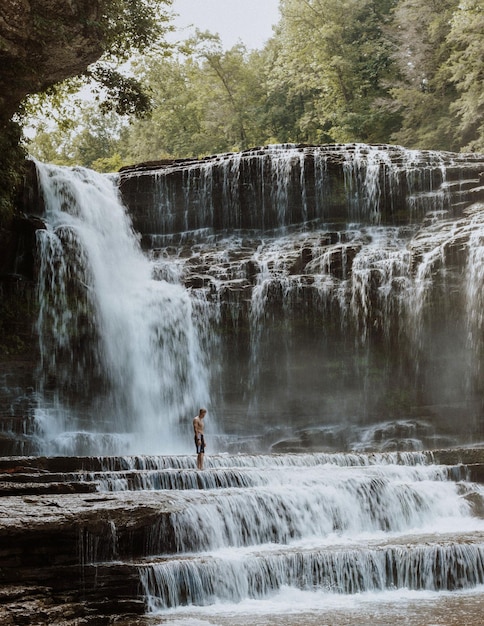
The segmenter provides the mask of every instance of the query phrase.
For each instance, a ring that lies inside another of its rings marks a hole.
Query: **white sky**
[[[182,29],[178,34],[178,38],[185,39],[193,34],[192,26],[203,31],[208,30],[212,33],[220,35],[224,48],[228,49],[240,41],[250,49],[257,49],[262,48],[264,44],[272,35],[272,26],[279,21],[279,0],[173,0],[172,11],[180,15],[173,21],[176,27]]]

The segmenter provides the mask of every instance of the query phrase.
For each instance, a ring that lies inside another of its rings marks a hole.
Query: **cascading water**
[[[186,289],[163,280],[153,280],[153,264],[143,255],[112,179],[80,168],[59,168],[38,163],[37,167],[46,209],[47,230],[38,231],[40,265],[39,276],[39,312],[38,329],[41,350],[39,407],[36,412],[42,453],[58,454],[186,451],[190,436],[191,418],[197,407],[208,402],[208,393],[205,358],[201,350],[195,307]]]
[[[152,172],[146,169],[122,172],[120,186],[145,246],[162,265],[176,263],[179,280],[205,299],[218,340],[216,348],[208,342],[209,362],[218,366],[217,375],[212,376],[212,401],[224,417],[224,432],[248,436],[245,449],[249,449],[258,433],[262,437],[261,449],[280,438],[286,440],[286,448],[298,449],[314,442],[315,447],[434,446],[481,440],[482,394],[475,373],[480,367],[483,340],[478,301],[483,284],[478,261],[482,241],[480,173],[484,167],[481,155],[461,155],[368,145],[307,147],[285,145],[164,167]],[[190,184],[180,183],[180,167]]]
[[[266,450],[282,439],[286,449],[411,447],[415,448],[480,441],[482,409],[481,365],[484,341],[481,308],[482,204],[469,205],[479,199],[480,155],[465,156],[406,150],[402,148],[357,145],[303,148],[279,146],[168,166],[161,169],[123,172],[120,177],[99,177],[84,170],[68,170],[38,165],[50,228],[40,232],[41,263],[39,331],[42,357],[41,404],[37,416],[41,431],[41,448],[61,452],[112,452],[171,450],[177,439],[188,441],[189,415],[201,404],[209,404],[222,420],[220,450]],[[142,251],[117,196],[118,185],[136,229],[141,233]]]
[[[484,159],[371,146],[308,147],[280,146],[149,170],[129,170],[111,178],[86,171],[37,164],[46,211],[47,230],[38,232],[40,373],[37,417],[39,449],[42,453],[99,455],[75,460],[82,488],[94,481],[99,493],[75,502],[81,511],[107,503],[102,515],[80,533],[81,568],[95,570],[93,582],[110,579],[113,560],[120,567],[110,588],[142,598],[150,624],[237,626],[249,623],[285,626],[404,623],[419,626],[437,622],[449,606],[460,606],[459,619],[484,603],[484,492],[469,476],[480,469],[438,464],[436,452],[422,452],[423,447],[477,442],[481,437],[483,332],[482,304],[484,207],[480,179]],[[221,432],[217,442],[210,421],[204,472],[195,470],[196,455],[181,456],[191,444],[191,418],[202,403],[216,408]],[[268,455],[269,449],[299,452]],[[134,585],[119,584],[125,574]]]
[[[381,624],[402,623],[414,626],[431,623],[458,624],[430,620],[451,600],[460,606],[459,618],[470,613],[473,604],[482,601],[484,586],[484,520],[478,515],[484,494],[482,487],[468,480],[465,466],[438,465],[431,452],[362,454],[210,455],[203,472],[195,470],[195,456],[115,458],[100,459],[101,469],[83,476],[83,480],[96,482],[101,492],[129,496],[131,502],[137,493],[155,493],[157,499],[170,501],[170,512],[159,520],[147,536],[144,557],[128,561],[139,581],[150,624],[169,623],[185,626],[196,623],[224,626],[251,623],[286,626],[310,624],[372,624],[377,613]],[[91,551],[91,562],[102,571],[102,547]],[[463,623],[473,626],[479,625],[479,615]]]

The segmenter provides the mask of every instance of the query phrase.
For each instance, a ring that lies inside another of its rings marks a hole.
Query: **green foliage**
[[[20,143],[21,128],[15,122],[11,121],[2,123],[0,119],[0,226],[7,224],[13,214],[16,191],[22,178],[23,166],[25,158],[25,152]]]
[[[171,58],[148,56],[137,64],[135,71],[151,94],[153,110],[149,118],[133,122],[125,135],[129,157],[133,161],[142,161],[170,157],[196,156],[232,150],[242,150],[267,140],[270,135],[266,128],[264,103],[265,91],[261,76],[261,62],[259,53],[249,53],[243,45],[237,45],[227,51],[223,51],[219,37],[207,33],[197,33],[195,37],[185,43],[181,53]]]
[[[192,47],[192,55],[199,60],[199,89],[203,89],[202,96],[203,125],[204,131],[216,139],[215,144],[221,149],[243,150],[257,143],[259,128],[257,111],[263,97],[259,82],[259,74],[255,72],[246,48],[240,43],[224,53],[219,38],[207,33],[197,32],[196,37],[186,43]]]
[[[108,157],[103,158],[99,158],[93,161],[90,165],[92,169],[101,173],[105,173],[116,172],[122,167],[127,164],[119,153],[115,153]]]
[[[119,152],[120,138],[123,120],[113,112],[101,113],[94,103],[84,103],[79,109],[75,118],[70,121],[74,122],[68,127],[49,129],[45,124],[39,128],[34,138],[29,142],[28,147],[30,154],[41,161],[62,165],[80,165],[94,169],[103,168],[99,171],[114,171],[109,167],[115,167],[116,163],[124,164]]]
[[[73,100],[68,125],[59,118],[54,129],[40,128],[30,147],[39,159],[62,163],[79,163],[105,171],[123,164],[167,158],[196,157],[219,152],[236,151],[268,143],[322,143],[343,142],[398,143],[408,147],[450,150],[484,150],[484,97],[482,48],[484,27],[483,0],[280,0],[281,18],[274,35],[260,51],[250,52],[241,44],[224,51],[219,36],[201,31],[169,52],[162,46],[147,51],[132,64],[133,77],[127,78],[117,74],[107,60],[87,72],[95,80],[94,99],[101,107],[89,109]],[[143,50],[154,27],[170,28],[166,21],[154,26],[152,12],[141,14],[147,0],[116,1],[100,23],[114,54],[126,58],[134,47]],[[147,111],[145,117],[128,121],[125,115]],[[122,22],[112,21],[119,12]],[[60,100],[67,103],[64,91]],[[164,2],[159,0],[155,13]],[[132,29],[140,29],[139,38]]]
[[[192,63],[183,63],[176,59],[166,59],[162,57],[147,57],[138,63],[136,70],[147,90],[149,89],[152,101],[152,112],[150,117],[145,120],[134,120],[129,130],[124,133],[127,151],[132,161],[136,162],[172,156],[195,156],[206,147],[206,143],[202,146],[204,140],[201,125],[201,107],[199,101],[197,74],[199,69]]]
[[[459,143],[454,136],[455,118],[451,112],[450,106],[455,98],[455,89],[441,69],[447,62],[449,51],[446,40],[449,33],[452,16],[458,5],[458,0],[400,0],[396,9],[392,26],[392,34],[396,47],[395,57],[399,73],[394,79],[391,91],[393,104],[402,116],[401,126],[390,139],[409,147],[451,150],[459,149]]]
[[[184,44],[183,55],[161,59],[154,57],[145,60],[137,69],[152,92],[153,113],[146,121],[134,123],[127,134],[129,156],[134,160],[151,160],[167,155],[176,157],[200,155],[228,150],[239,150],[269,142],[297,142],[320,143],[339,141],[384,142],[399,124],[400,114],[380,103],[389,97],[387,86],[393,66],[390,43],[383,32],[394,4],[393,0],[283,0],[281,4],[282,18],[275,35],[260,52],[249,53],[241,44],[225,52],[217,36],[199,32]]]
[[[72,129],[79,121],[79,99],[73,99],[72,95],[89,82],[102,111],[114,111],[119,115],[147,113],[151,102],[134,77],[123,75],[116,67],[136,53],[156,48],[161,55],[167,47],[163,37],[170,28],[167,10],[173,0],[98,0],[98,7],[88,3],[75,6],[86,47],[105,52],[101,62],[86,69],[84,74],[48,88],[38,95],[23,103],[15,121],[9,120],[17,104],[15,93],[19,98],[30,87],[34,90],[41,88],[43,78],[35,79],[36,69],[35,62],[44,54],[36,49],[37,58],[26,49],[27,61],[11,58],[3,72],[4,81],[12,86],[12,99],[1,97],[0,118],[0,225],[7,223],[14,211],[17,190],[21,181],[26,150],[21,140],[20,124],[25,124],[27,114],[40,113],[45,118],[48,111],[58,112],[57,121],[53,130],[47,131],[45,123],[39,125],[37,136],[32,145],[32,152],[41,158],[58,163],[79,162],[91,166],[96,165],[103,168],[113,167],[122,161],[117,149],[117,134],[87,127],[74,136]],[[37,42],[57,40],[60,48],[69,44],[69,33],[75,32],[64,13],[48,15],[49,7],[40,5],[32,10],[32,40]],[[97,22],[90,22],[88,16],[93,14],[93,8],[97,10]],[[34,64],[27,71],[27,63]],[[52,80],[47,72],[46,81]],[[2,107],[7,102],[10,108]],[[119,119],[116,126],[119,133]],[[82,15],[83,6],[86,12]]]
[[[55,118],[57,112],[57,122],[59,126],[70,118],[69,105],[78,106],[80,90],[89,89],[102,110],[115,111],[120,115],[144,115],[150,108],[150,101],[137,79],[120,70],[120,66],[137,54],[143,54],[150,50],[156,50],[158,54],[163,55],[169,47],[164,38],[170,29],[168,8],[173,0],[99,0],[100,7],[98,21],[86,25],[91,32],[96,30],[99,44],[104,51],[102,58],[79,75],[51,86],[39,93],[30,96],[23,104],[24,113],[30,116],[39,115],[43,117]]]
[[[282,0],[282,17],[276,36],[280,47],[269,85],[273,93],[286,94],[288,107],[298,113],[293,140],[304,141],[383,141],[385,132],[395,124],[394,115],[391,111],[381,110],[377,102],[386,95],[385,82],[390,74],[392,63],[389,43],[382,32],[394,3],[389,0],[294,0]]]
[[[164,48],[163,36],[169,28],[169,16],[166,11],[166,7],[172,4],[172,0],[102,0],[101,5],[101,13],[98,24],[100,30],[106,57],[117,61],[126,61],[136,52],[144,52],[148,49],[157,46],[159,50]]]
[[[451,51],[443,70],[457,90],[458,96],[450,105],[450,109],[457,117],[457,141],[464,150],[472,150],[484,152],[484,59],[483,55],[484,37],[484,6],[482,0],[463,0],[456,8],[453,14],[450,31],[447,36],[446,41]]]
[[[144,91],[140,82],[134,78],[124,76],[119,72],[107,66],[98,63],[94,68],[88,68],[86,75],[92,79],[97,88],[95,89],[96,101],[101,101],[99,108],[101,112],[115,111],[119,116],[128,115],[134,115],[143,116],[151,109],[150,99],[146,92]]]

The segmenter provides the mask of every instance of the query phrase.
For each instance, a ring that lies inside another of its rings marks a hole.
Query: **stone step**
[[[0,459],[0,480],[6,487],[18,489],[17,495],[0,498],[0,585],[3,590],[0,624],[8,607],[31,602],[40,611],[45,609],[40,600],[42,596],[51,606],[65,605],[66,614],[82,620],[84,615],[142,615],[149,601],[164,602],[162,589],[156,590],[160,568],[172,568],[173,572],[194,568],[206,577],[219,571],[219,578],[208,578],[207,587],[219,579],[227,565],[220,553],[179,554],[179,538],[171,516],[186,512],[189,515],[212,503],[238,498],[238,493],[255,491],[238,488],[227,489],[223,493],[198,491],[212,480],[224,480],[224,476],[249,480],[252,471],[264,471],[264,466],[273,472],[283,472],[289,467],[301,467],[303,463],[339,463],[338,470],[359,473],[371,468],[371,463],[444,464],[449,468],[449,476],[461,481],[470,473],[482,472],[483,448],[426,452],[427,453],[359,454],[331,455],[224,455],[206,458],[214,467],[198,473],[187,465],[194,463],[194,457],[17,457]],[[258,572],[273,561],[275,582],[270,585],[298,584],[295,562],[308,567],[308,571],[319,572],[311,584],[325,584],[323,563],[341,564],[353,550],[357,563],[376,564],[366,571],[379,571],[381,560],[394,566],[388,568],[388,585],[400,579],[394,577],[396,561],[405,559],[419,585],[416,564],[432,561],[438,570],[431,584],[445,589],[472,583],[472,574],[459,572],[459,546],[475,555],[484,541],[484,531],[471,536],[462,532],[452,536],[401,536],[400,538],[340,546],[318,545],[310,549],[301,542],[292,546],[236,548],[247,562],[248,582],[257,580]],[[191,494],[169,490],[118,493],[44,493],[45,494],[27,495],[29,488],[63,489],[93,488],[108,474],[135,483],[141,476],[143,479],[160,475],[198,481]],[[482,498],[475,492],[464,494],[471,501],[476,494],[475,515],[482,514]],[[140,572],[143,580],[151,579],[152,588],[140,586]],[[452,567],[443,566],[442,555],[454,564]],[[174,602],[183,603],[183,588]],[[224,577],[223,584],[230,584],[229,575]],[[268,583],[259,583],[269,589]]]
[[[305,466],[327,463],[346,465],[370,465],[380,462],[396,464],[438,464],[456,468],[457,476],[462,477],[463,465],[471,472],[467,477],[474,482],[483,482],[484,447],[471,447],[466,448],[437,449],[418,452],[376,453],[372,452],[344,453],[319,453],[315,450],[308,454],[279,453],[264,455],[239,454],[234,456],[220,455],[209,455],[206,460],[206,470],[212,472],[206,476],[194,472],[196,465],[195,455],[131,456],[94,457],[86,456],[67,457],[23,456],[0,457],[0,482],[13,483],[21,483],[76,482],[80,481],[95,482],[112,474],[132,482],[137,480],[136,476],[148,476],[151,471],[155,477],[157,472],[166,471],[169,480],[171,470],[180,472],[198,488],[206,486],[209,480],[224,482],[223,473],[233,472],[235,487],[240,479],[237,475],[236,468],[306,465]],[[217,476],[217,469],[224,470]]]
[[[248,469],[232,468],[216,468],[203,471],[179,469],[151,470],[136,470],[95,473],[83,472],[76,474],[0,474],[0,497],[50,494],[135,492],[168,490],[177,491],[231,489],[257,487],[269,484],[270,478],[264,475],[263,471],[254,472]],[[447,481],[463,481],[471,478],[473,482],[484,482],[484,464],[447,466]]]
[[[468,589],[484,582],[484,532],[446,535],[402,536],[386,541],[368,541],[346,545],[304,547],[295,545],[237,551],[231,559],[230,552],[193,555],[151,557],[126,561],[85,563],[68,565],[59,563],[26,566],[2,569],[2,603],[16,602],[27,594],[43,593],[47,596],[53,595],[67,604],[79,603],[98,614],[144,613],[147,603],[157,608],[168,608],[188,604],[207,604],[214,596],[231,601],[264,596],[286,585],[307,589],[321,588],[347,594],[386,589],[411,589],[444,590]],[[40,578],[44,587],[39,590]]]
[[[4,481],[0,480],[0,497],[13,496],[51,494],[78,493],[92,493],[97,491],[97,484],[81,481],[69,481],[67,480],[59,482],[48,480],[44,482],[40,480],[35,480],[35,476],[33,481],[27,482]]]
[[[127,567],[109,568],[88,567],[81,569],[59,567],[50,571],[43,569],[40,575],[38,569],[32,570],[19,585],[2,584],[0,592],[0,624],[7,626],[15,626],[19,624],[30,624],[50,626],[78,626],[82,624],[88,626],[106,626],[113,623],[126,626],[133,626],[141,622],[141,616],[146,612],[146,605],[143,597],[139,593],[139,577],[136,570]]]
[[[484,537],[482,533],[462,534],[444,536],[404,536],[384,542],[372,541],[346,545],[326,545],[307,548],[295,545],[266,547],[262,545],[258,550],[205,553],[201,555],[161,558],[139,565],[142,586],[152,608],[165,609],[187,604],[200,605],[212,603],[214,598],[222,601],[235,602],[249,598],[262,598],[286,586],[312,590],[321,589],[342,594],[351,594],[396,589],[447,591],[472,588],[484,582]]]
[[[169,517],[173,512],[182,510],[188,506],[167,492],[135,492],[111,494],[71,493],[6,496],[0,499],[0,561],[2,565],[0,578],[14,582],[17,568],[45,567],[122,559],[140,558],[148,553],[175,552],[174,530],[170,527]]]
[[[442,183],[441,189],[446,192],[450,192],[472,190],[476,188],[481,186],[481,181],[479,177],[473,177],[475,178],[470,178],[455,180],[450,181]]]

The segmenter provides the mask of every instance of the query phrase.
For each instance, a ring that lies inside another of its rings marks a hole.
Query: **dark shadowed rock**
[[[10,117],[26,94],[37,92],[65,79],[79,74],[100,57],[103,51],[102,43],[97,22],[101,14],[101,3],[93,0],[77,0],[73,3],[62,0],[3,0],[0,7],[0,108],[5,119]]]

